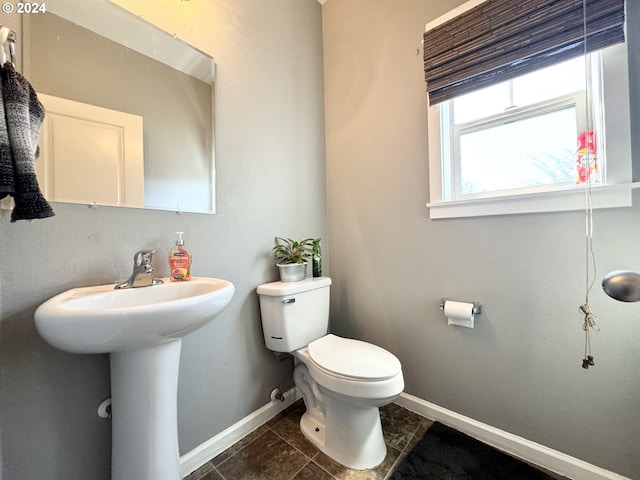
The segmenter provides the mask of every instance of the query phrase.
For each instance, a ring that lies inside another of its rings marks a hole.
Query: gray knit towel
[[[37,181],[35,170],[35,164],[38,154],[38,139],[45,112],[44,108],[38,99],[35,91],[28,81],[16,70],[11,63],[7,62],[1,68],[2,88],[2,96],[10,156],[12,160],[15,192],[13,193],[15,204],[11,217],[11,221],[45,218],[55,215],[51,207],[42,194]],[[3,155],[3,134],[0,132],[0,155]],[[4,162],[4,158],[0,156],[0,162]],[[5,127],[0,127],[0,131]]]
[[[10,146],[2,92],[2,88],[0,88],[0,198],[3,198],[9,195],[14,197],[15,191],[14,169]]]

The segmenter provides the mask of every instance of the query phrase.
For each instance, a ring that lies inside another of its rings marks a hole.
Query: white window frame
[[[602,80],[605,111],[602,115],[606,137],[604,148],[606,163],[602,184],[588,186],[580,185],[549,190],[549,186],[541,186],[538,192],[504,194],[504,192],[461,200],[452,200],[452,177],[443,161],[441,138],[441,105],[428,106],[428,124],[430,201],[427,205],[431,219],[451,218],[496,215],[581,210],[585,209],[585,198],[587,187],[591,193],[593,208],[631,207],[631,190],[640,186],[632,182],[631,141],[627,50],[625,42],[602,50]]]

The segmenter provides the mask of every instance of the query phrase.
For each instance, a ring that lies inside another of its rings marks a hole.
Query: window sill
[[[442,201],[427,203],[430,219],[457,218],[500,215],[585,210],[586,201],[586,187],[580,186],[567,189],[544,192],[471,199],[467,200]],[[598,186],[591,186],[593,209],[624,207],[632,207],[632,190],[640,187],[640,182],[622,184]]]

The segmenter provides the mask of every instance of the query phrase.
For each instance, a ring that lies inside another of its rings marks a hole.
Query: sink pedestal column
[[[110,353],[112,413],[112,480],[177,480],[181,478],[180,471],[177,426],[177,389],[181,343],[181,338],[163,344],[137,350]]]

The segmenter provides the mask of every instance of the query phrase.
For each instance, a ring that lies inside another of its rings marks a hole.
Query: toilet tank
[[[331,279],[327,277],[319,277],[306,279],[298,282],[274,282],[258,286],[257,291],[259,297],[263,331],[267,348],[277,352],[292,352],[307,345],[312,341],[322,337],[328,333],[330,288]]]

